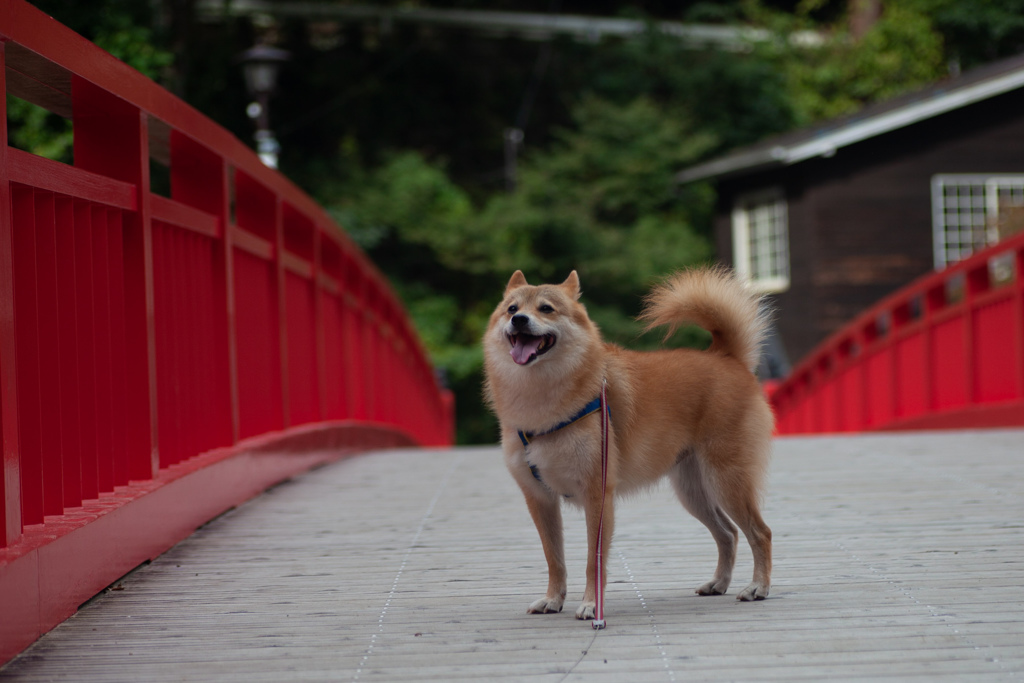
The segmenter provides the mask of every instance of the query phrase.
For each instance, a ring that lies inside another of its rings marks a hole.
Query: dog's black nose
[[[529,317],[521,314],[517,314],[512,317],[511,322],[514,328],[519,329],[523,328],[529,324]]]

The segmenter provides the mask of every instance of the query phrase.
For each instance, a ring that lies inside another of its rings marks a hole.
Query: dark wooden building
[[[677,178],[682,183],[712,179],[718,190],[715,233],[719,256],[774,301],[778,332],[789,358],[794,361],[871,304],[931,269],[941,268],[998,239],[1000,229],[1019,219],[1024,201],[1024,55],[950,78],[927,89],[864,109],[855,115],[777,137],[682,171]]]

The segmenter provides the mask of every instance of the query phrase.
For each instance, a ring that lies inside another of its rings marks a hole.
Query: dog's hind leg
[[[754,562],[753,581],[736,596],[741,602],[765,599],[769,593],[772,564],[772,532],[762,518],[760,510],[760,481],[763,474],[763,464],[767,459],[767,453],[758,452],[741,440],[721,440],[714,448],[708,450],[702,466],[710,477],[710,487],[720,508],[743,532],[751,548]]]
[[[544,597],[533,602],[527,609],[528,614],[558,613],[562,610],[567,590],[566,571],[564,556],[563,528],[560,502],[556,496],[540,494],[524,486],[523,489],[528,509],[539,533],[543,550],[548,566],[548,588]]]
[[[722,497],[723,509],[741,529],[749,542],[753,554],[754,564],[753,581],[737,595],[737,599],[743,601],[752,601],[766,598],[769,593],[772,562],[772,533],[760,514],[756,494],[734,491]]]
[[[670,478],[677,495],[685,509],[708,528],[718,547],[718,562],[713,579],[697,588],[696,593],[702,595],[720,595],[726,592],[730,584],[735,563],[738,540],[738,530],[716,504],[709,492],[696,454],[689,452],[683,455],[673,470]]]

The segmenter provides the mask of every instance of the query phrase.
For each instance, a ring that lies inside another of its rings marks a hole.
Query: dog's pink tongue
[[[527,364],[537,352],[542,339],[541,337],[528,337],[520,334],[515,337],[513,346],[510,352],[513,359],[517,364],[522,365]]]

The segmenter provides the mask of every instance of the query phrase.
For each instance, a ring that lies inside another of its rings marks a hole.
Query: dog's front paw
[[[755,581],[749,585],[737,596],[737,600],[742,601],[752,601],[766,599],[769,593],[769,586]]]
[[[535,614],[558,613],[562,611],[564,600],[562,597],[554,598],[544,597],[532,603],[528,608],[527,614]]]
[[[590,620],[595,619],[596,611],[596,602],[582,602],[578,608],[575,615],[577,620]]]
[[[730,584],[730,577],[725,577],[714,579],[696,589],[696,593],[701,596],[720,595],[725,594]]]

